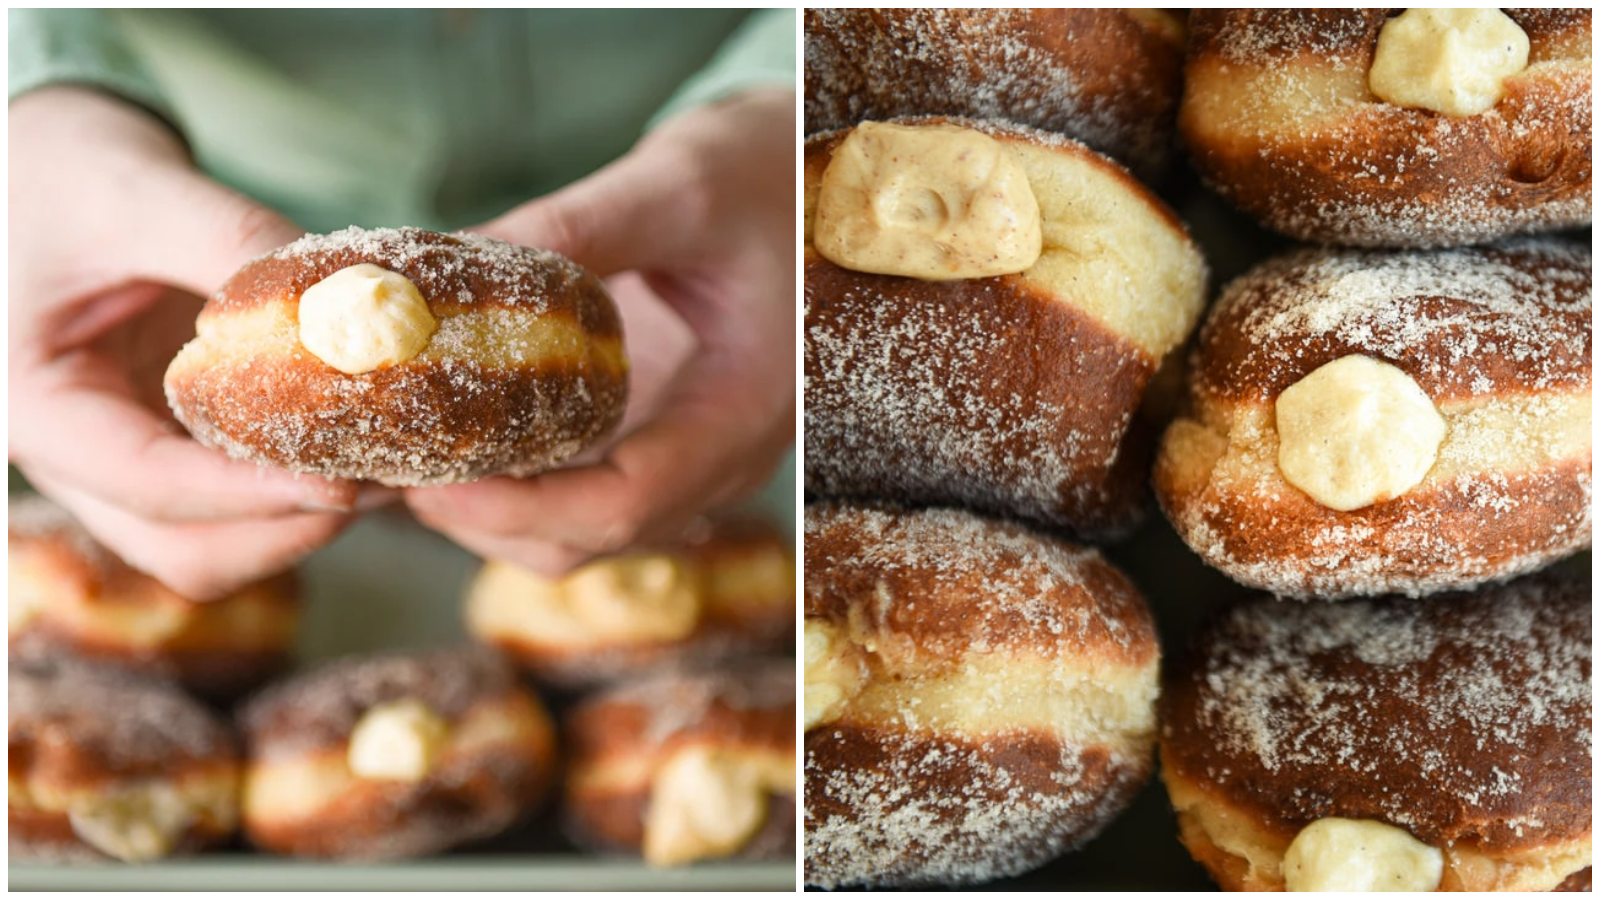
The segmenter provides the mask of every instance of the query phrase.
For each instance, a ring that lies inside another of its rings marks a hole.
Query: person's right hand
[[[302,231],[273,212],[223,187],[196,171],[182,142],[160,121],[136,107],[84,88],[51,87],[19,97],[9,107],[9,458],[38,489],[69,508],[101,542],[133,565],[195,599],[208,599],[283,568],[338,534],[357,502],[356,485],[258,467],[203,447],[185,434],[168,412],[161,384],[166,365],[192,333],[201,300],[248,260],[298,237]]]

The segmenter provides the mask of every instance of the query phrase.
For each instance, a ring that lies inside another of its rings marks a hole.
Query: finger
[[[156,524],[127,513],[88,494],[45,477],[35,485],[69,509],[95,538],[132,567],[151,575],[184,596],[196,600],[217,600],[249,583],[283,571],[333,539],[351,521],[349,516],[330,514],[301,514],[274,518],[198,524]]]
[[[10,388],[14,421],[51,421],[49,429],[13,429],[10,455],[30,476],[38,472],[148,520],[187,521],[352,510],[357,498],[356,484],[288,472],[228,458],[221,452],[204,448],[128,397],[125,383],[102,362],[65,360],[27,374],[30,383],[20,383],[14,375]]]
[[[792,437],[792,406],[744,419],[740,406],[678,402],[664,410],[664,414],[618,444],[600,464],[552,472],[527,480],[491,479],[475,483],[407,491],[407,501],[420,517],[443,530],[546,543],[589,554],[615,553],[637,542],[673,534],[701,509],[735,500],[753,491],[775,468]]]
[[[555,193],[517,207],[499,218],[471,230],[512,243],[547,248],[575,260],[602,277],[629,269],[655,266],[680,258],[703,228],[707,215],[696,192],[684,190],[681,168],[696,165],[697,161],[673,156],[631,154],[590,176]]]
[[[413,509],[417,519],[429,527],[439,531],[467,550],[483,558],[507,562],[549,578],[559,578],[594,558],[594,554],[547,542],[530,540],[519,536],[509,536],[486,533],[450,520],[434,520],[424,511]]]
[[[242,265],[303,235],[304,231],[277,213],[217,183],[196,171],[168,166],[143,179],[133,203],[142,213],[140,224],[122,243],[125,269],[144,279],[172,285],[202,296],[210,296]]]

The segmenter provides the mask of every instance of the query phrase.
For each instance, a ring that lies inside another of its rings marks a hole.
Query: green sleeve
[[[130,52],[112,18],[99,9],[10,9],[8,17],[8,100],[32,90],[52,84],[73,84],[99,88],[146,107],[171,121],[171,109],[166,99],[137,57]]]
[[[760,86],[795,87],[798,32],[798,16],[793,8],[759,10],[752,14],[724,43],[708,65],[686,81],[650,121],[649,128],[653,128],[679,113],[747,89]]]

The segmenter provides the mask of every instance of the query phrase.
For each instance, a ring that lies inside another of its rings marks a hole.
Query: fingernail
[[[354,508],[359,511],[370,511],[394,504],[402,498],[403,492],[398,489],[385,487],[377,485],[362,486],[357,496]]]

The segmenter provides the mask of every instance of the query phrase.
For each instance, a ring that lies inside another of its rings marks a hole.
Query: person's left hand
[[[665,536],[705,509],[744,497],[765,483],[795,437],[795,220],[796,100],[790,90],[762,89],[682,114],[653,131],[623,158],[576,184],[520,207],[474,230],[503,240],[562,252],[602,276],[625,275],[610,280],[621,310],[632,365],[629,409],[617,439],[599,459],[524,480],[494,478],[468,484],[407,490],[405,498],[419,519],[480,554],[555,576],[596,555],[619,551],[642,539]],[[697,346],[675,345],[662,303],[686,325]]]

